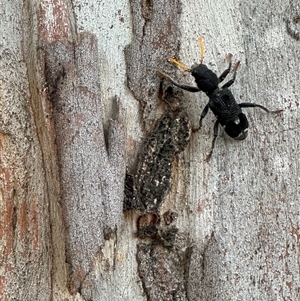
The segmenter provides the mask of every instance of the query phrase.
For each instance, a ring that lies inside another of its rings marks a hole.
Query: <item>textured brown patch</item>
[[[51,0],[53,1],[42,0],[40,3],[39,22],[39,26],[38,30],[42,38],[46,41],[50,43],[54,41],[63,39],[67,39],[71,37],[71,33],[69,15],[68,9],[66,1],[62,0]]]
[[[20,235],[21,240],[24,239],[27,232],[28,227],[27,216],[26,204],[25,202],[21,202],[19,206],[19,215],[18,219],[19,223]]]
[[[38,247],[39,243],[39,220],[38,222],[39,214],[38,209],[37,202],[33,201],[31,205],[30,216],[31,214],[31,226],[32,236],[31,234],[32,239],[32,243],[33,249],[36,249]]]

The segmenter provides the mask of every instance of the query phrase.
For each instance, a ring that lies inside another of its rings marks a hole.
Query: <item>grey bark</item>
[[[1,300],[280,300],[298,300],[300,287],[299,268],[299,130],[299,58],[300,6],[294,1],[275,0],[271,2],[227,1],[95,1],[34,0],[17,3],[11,0],[0,4],[0,188],[0,248],[1,252],[0,287]],[[238,102],[255,102],[272,109],[284,109],[283,114],[275,116],[256,109],[246,109],[250,125],[249,137],[242,142],[232,141],[221,129],[211,161],[204,162],[210,149],[215,118],[210,112],[204,120],[201,130],[190,135],[188,145],[177,149],[178,116],[184,116],[184,125],[196,126],[207,99],[204,93],[188,93],[161,82],[156,71],[165,71],[183,83],[194,84],[191,76],[168,64],[166,58],[173,55],[189,66],[200,60],[197,37],[203,35],[206,49],[204,63],[219,75],[226,67],[225,57],[230,51],[235,61],[242,61],[232,90]],[[131,175],[138,201],[144,202],[140,179],[145,179],[152,193],[156,184],[161,190],[159,203],[151,193],[147,205],[123,212],[125,171]],[[168,181],[163,182],[158,168],[153,176],[153,159],[162,166]],[[167,118],[171,131],[158,125]],[[169,138],[174,149],[165,149]],[[147,152],[146,146],[152,145],[153,138],[156,146]],[[146,178],[143,170],[150,171]],[[162,128],[158,135],[150,136]],[[168,154],[168,161],[162,160]]]

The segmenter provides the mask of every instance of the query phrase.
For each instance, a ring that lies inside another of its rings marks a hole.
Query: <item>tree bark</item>
[[[299,187],[298,136],[299,63],[300,4],[279,0],[263,3],[259,1],[195,1],[133,0],[127,1],[31,0],[22,2],[8,1],[0,5],[0,211],[0,248],[1,252],[0,287],[0,300],[211,300],[298,300],[300,296],[299,261],[299,220],[298,191]],[[255,102],[272,110],[283,109],[283,113],[276,115],[250,108],[242,110],[248,115],[250,132],[247,139],[240,142],[231,139],[220,129],[211,161],[205,161],[211,146],[215,116],[209,112],[197,133],[190,130],[198,125],[200,115],[208,100],[206,94],[185,92],[158,77],[158,71],[166,72],[184,84],[195,85],[191,76],[169,64],[166,59],[172,55],[189,66],[201,59],[197,38],[203,35],[205,46],[204,63],[219,75],[227,68],[226,55],[232,53],[234,62],[241,61],[236,80],[230,89],[238,102]]]

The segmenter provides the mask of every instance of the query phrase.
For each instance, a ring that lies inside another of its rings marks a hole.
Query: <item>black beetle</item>
[[[252,107],[258,107],[269,113],[278,113],[283,110],[270,111],[263,106],[253,103],[242,103],[238,104],[235,99],[229,88],[234,82],[236,77],[236,73],[239,66],[240,62],[236,63],[233,69],[233,78],[226,83],[220,88],[219,85],[230,72],[232,63],[231,62],[232,56],[230,53],[227,57],[229,63],[228,67],[219,77],[203,63],[204,55],[204,46],[202,38],[200,36],[199,41],[201,52],[200,64],[195,64],[190,68],[173,58],[168,58],[168,61],[173,63],[182,69],[191,73],[195,80],[197,87],[184,85],[178,83],[171,78],[168,74],[161,72],[158,73],[162,78],[166,78],[174,85],[190,92],[195,92],[204,91],[209,98],[209,101],[202,111],[198,128],[193,129],[194,132],[200,129],[202,120],[207,114],[210,108],[217,118],[217,119],[214,125],[214,138],[212,142],[212,147],[207,159],[211,157],[214,147],[215,141],[218,135],[218,127],[220,123],[227,134],[235,140],[242,140],[246,138],[248,133],[248,121],[246,115],[242,112],[241,108]]]

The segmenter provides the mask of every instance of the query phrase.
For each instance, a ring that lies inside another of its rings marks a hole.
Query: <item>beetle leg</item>
[[[262,109],[268,113],[275,113],[275,114],[279,113],[283,111],[281,108],[281,110],[277,110],[271,111],[269,110],[265,107],[261,105],[253,103],[240,103],[239,106],[241,108],[254,107],[258,107]]]
[[[229,65],[227,69],[219,76],[218,81],[219,83],[222,82],[229,73],[231,69],[232,64],[231,60],[232,58],[232,54],[228,54],[227,57],[228,62],[229,60]]]
[[[238,61],[235,65],[233,69],[234,73],[233,74],[233,78],[230,80],[225,84],[221,87],[222,89],[230,87],[234,82],[236,77],[236,73],[238,68],[240,64],[240,61]]]
[[[212,155],[214,148],[216,139],[218,135],[218,133],[219,121],[217,120],[214,125],[214,137],[212,143],[212,147],[210,152],[207,156],[206,159],[207,163],[210,159]]]
[[[207,114],[209,109],[209,105],[207,104],[204,108],[201,114],[201,116],[199,122],[199,126],[196,128],[192,129],[192,132],[196,132],[197,131],[201,128],[202,124],[202,120]]]
[[[171,83],[180,88],[187,91],[192,92],[198,92],[201,90],[198,88],[193,86],[183,85],[182,85],[178,83],[174,80],[167,74],[163,72],[161,72],[159,71],[158,73],[160,77],[168,79]]]

